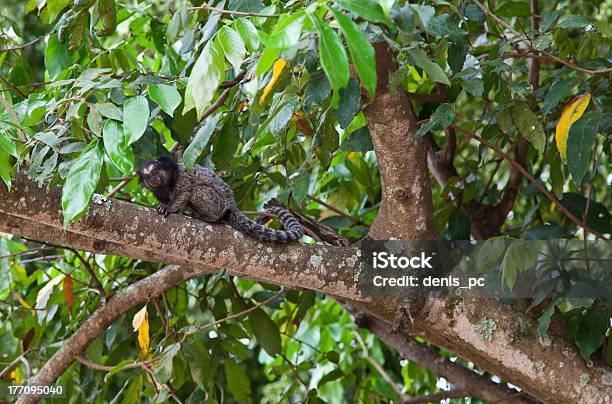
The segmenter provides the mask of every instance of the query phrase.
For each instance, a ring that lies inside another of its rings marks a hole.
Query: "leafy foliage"
[[[211,2],[142,0],[137,4],[121,0],[4,0],[0,6],[0,124],[0,178],[8,187],[18,171],[50,186],[63,185],[62,202],[65,226],[85,213],[95,192],[104,194],[125,180],[114,196],[149,205],[154,202],[133,177],[146,160],[179,148],[188,167],[199,164],[214,168],[233,186],[240,208],[254,211],[272,196],[349,237],[363,237],[375,219],[381,200],[381,182],[363,107],[374,98],[378,84],[373,42],[386,40],[398,63],[389,85],[411,97],[420,136],[441,146],[458,125],[515,157],[523,138],[529,143],[521,165],[561,201],[552,201],[529,181],[512,184],[512,169],[495,151],[460,137],[453,160],[456,171],[446,184],[432,186],[436,223],[443,237],[453,239],[475,238],[469,206],[496,207],[510,189],[518,195],[498,232],[502,235],[522,239],[593,238],[593,231],[610,236],[610,138],[610,38],[609,15],[589,2],[571,4],[540,0],[540,27],[531,29],[531,11],[525,1],[495,0],[486,4],[502,24],[472,2],[365,0],[303,1],[235,0]],[[189,327],[222,320],[262,302],[277,289],[220,273],[171,290],[157,306],[148,305],[147,355],[160,358],[154,377],[169,385],[184,402],[231,399],[240,402],[305,401],[354,402],[398,400],[397,393],[370,363],[373,357],[411,396],[436,392],[436,377],[412,362],[403,362],[371,335],[362,332],[368,353],[354,343],[355,327],[338,303],[309,291],[291,291],[249,313],[177,343],[170,335],[183,334]],[[112,256],[78,256],[73,252],[6,236],[0,244],[0,264],[0,356],[12,361],[29,347],[38,347],[29,360],[38,367],[101,303],[87,270],[93,268],[106,292],[120,289],[158,269],[159,265]],[[61,378],[72,400],[166,400],[170,390],[156,393],[147,372],[123,367],[143,354],[145,337],[131,330],[134,309],[90,345],[88,359],[115,367],[105,375],[75,364]],[[563,295],[549,276],[559,269],[549,265],[533,286],[544,294],[556,289],[557,296],[539,312],[539,336],[546,337],[550,323],[561,318],[568,325],[565,337],[575,342],[584,357],[612,361],[610,336],[605,343],[611,306],[609,299],[579,300]],[[502,282],[511,289],[538,252],[530,242],[508,251],[499,240],[481,258],[504,269]],[[538,82],[531,81],[529,68],[535,59],[542,64]],[[23,382],[25,368],[16,367],[11,380]],[[417,97],[444,94],[443,101]],[[561,206],[579,220],[571,220]]]

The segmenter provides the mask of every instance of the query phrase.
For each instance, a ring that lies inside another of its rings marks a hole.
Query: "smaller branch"
[[[9,258],[17,256],[31,254],[45,250],[52,249],[51,247],[45,246],[41,246],[43,247],[39,247],[18,251],[4,256],[0,256],[0,260]]]
[[[271,296],[267,299],[261,302],[259,302],[253,306],[247,309],[229,316],[201,326],[192,329],[185,332],[180,341],[181,345],[185,340],[186,338],[204,330],[211,327],[216,326],[224,322],[241,317],[253,311],[270,302],[274,300],[285,293],[285,289],[281,289],[280,291]]]
[[[0,53],[14,51],[26,48],[36,43],[46,37],[46,34],[42,36],[38,37],[31,41],[27,43],[20,45],[15,46],[10,48],[6,48],[0,49]]]
[[[252,17],[277,18],[281,16],[281,14],[265,14],[249,12],[245,12],[237,11],[227,10],[220,8],[209,6],[205,3],[200,6],[196,7],[190,7],[186,9],[189,11],[206,10],[223,14]]]
[[[126,186],[133,177],[125,177],[116,187],[111,190],[107,196],[107,198],[111,198],[113,197]]]
[[[2,75],[0,75],[0,79],[10,87],[22,97],[27,99],[27,95],[21,90],[20,90],[18,86],[8,80]]]
[[[109,372],[117,366],[113,366],[103,365],[89,360],[83,355],[77,355],[76,357],[77,361],[86,366],[93,369],[103,371]],[[147,366],[153,364],[159,360],[159,358],[155,358],[147,361],[137,362],[125,365],[122,369],[127,369],[142,368]]]
[[[594,70],[583,68],[568,61],[562,59],[547,52],[534,49],[528,38],[526,38],[513,27],[509,24],[498,17],[486,8],[482,3],[477,0],[472,1],[488,16],[507,29],[513,34],[519,37],[529,46],[530,50],[535,53],[531,57],[537,57],[551,60],[565,65],[573,69],[584,73],[593,75],[600,74],[607,74],[612,72],[612,68],[606,68]],[[520,56],[530,57],[529,54],[523,54]]]
[[[29,349],[28,349],[8,364],[5,368],[0,371],[0,380],[4,378],[4,376],[8,374],[8,372],[18,364],[23,359],[25,359],[27,354],[33,351]]]
[[[393,389],[397,395],[401,398],[404,396],[401,389],[393,380],[388,374],[370,353],[361,336],[359,329],[353,331],[356,338],[364,353],[367,355],[368,359],[377,371],[382,377]],[[401,402],[404,402],[403,398]]]
[[[318,198],[314,197],[310,195],[307,195],[307,198],[321,205],[343,217],[356,224],[364,226],[369,228],[370,226],[366,224],[359,219],[354,218],[338,209],[332,206]]]
[[[461,398],[470,397],[474,394],[468,390],[460,389],[457,390],[453,389],[454,390],[445,391],[424,396],[401,400],[399,404],[413,404],[430,403],[439,402],[443,400],[454,398]]]
[[[27,137],[22,127],[17,114],[12,107],[4,97],[0,94],[0,105],[5,108],[6,111],[8,112],[17,128],[20,135],[21,140],[26,141],[27,141]]]
[[[88,261],[80,255],[80,253],[76,249],[66,248],[74,254],[83,265],[90,276],[92,282],[94,287],[99,291],[101,297],[106,301],[109,298],[103,286],[98,278],[95,273],[92,267]]]
[[[495,151],[505,159],[524,176],[541,192],[561,210],[567,218],[571,220],[575,224],[586,229],[598,237],[599,239],[609,241],[605,236],[593,229],[587,226],[579,219],[575,216],[549,191],[532,176],[515,160],[497,146],[493,144],[473,133],[454,124],[450,125],[468,137]]]
[[[241,82],[241,80],[246,76],[246,70],[238,74],[235,79],[221,83],[220,88],[225,88],[223,92],[219,97],[202,115],[197,121],[196,126],[202,123],[202,121],[208,117],[221,107],[229,95],[233,86]],[[176,152],[181,145],[179,143],[175,143],[169,151],[172,153]]]

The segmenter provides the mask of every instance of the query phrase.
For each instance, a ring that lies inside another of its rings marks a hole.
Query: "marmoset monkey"
[[[303,234],[303,229],[294,216],[285,209],[278,207],[266,207],[268,212],[278,215],[285,230],[270,229],[244,216],[237,208],[231,188],[212,171],[201,166],[196,166],[192,172],[188,171],[185,166],[174,161],[171,157],[162,156],[154,160],[147,162],[139,174],[142,184],[151,191],[160,203],[156,210],[165,216],[185,208],[192,212],[196,218],[209,223],[224,221],[239,231],[257,240],[286,243],[298,240]]]

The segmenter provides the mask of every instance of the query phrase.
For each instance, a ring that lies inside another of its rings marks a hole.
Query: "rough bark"
[[[20,234],[99,253],[117,253],[134,258],[145,258],[144,254],[154,253],[161,262],[186,264],[194,272],[181,276],[198,276],[223,266],[236,275],[292,287],[312,289],[358,302],[361,309],[376,313],[381,320],[391,324],[394,316],[382,308],[387,302],[368,301],[360,294],[356,282],[358,271],[356,249],[344,247],[294,245],[286,246],[263,244],[235,235],[233,229],[220,225],[207,225],[177,214],[163,220],[151,209],[115,200],[94,204],[87,215],[77,225],[69,225],[65,233],[62,226],[59,190],[47,191],[20,177],[15,181],[13,191],[9,193],[4,186],[0,186],[0,228]],[[609,370],[597,364],[588,369],[573,347],[557,337],[552,337],[549,345],[543,346],[538,343],[536,323],[495,300],[461,301],[457,302],[432,299],[426,302],[409,331],[466,359],[516,385],[543,401],[610,403],[603,377]],[[32,379],[31,383],[54,382],[70,363],[65,359],[60,367],[51,359]],[[474,327],[484,319],[493,319],[496,327],[489,342]],[[172,287],[174,280],[164,280],[164,290]],[[104,323],[96,323],[100,334],[105,330]],[[88,346],[81,341],[80,353]],[[80,349],[71,345],[75,355]],[[137,300],[130,300],[133,306]]]

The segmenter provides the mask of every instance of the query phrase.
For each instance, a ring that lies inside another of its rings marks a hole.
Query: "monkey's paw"
[[[169,214],[169,212],[164,205],[158,205],[156,208],[156,210],[157,212],[165,217],[167,217]]]

